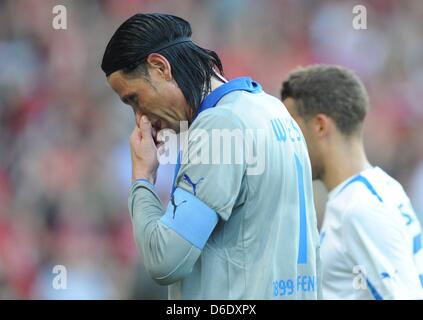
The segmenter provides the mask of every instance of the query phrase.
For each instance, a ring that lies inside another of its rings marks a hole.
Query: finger
[[[143,115],[141,118],[140,124],[139,128],[143,139],[153,139],[152,134],[152,128],[151,123],[148,118],[147,116]]]
[[[130,140],[131,144],[136,143],[138,140],[138,143],[141,139],[141,132],[140,130],[136,125],[132,132],[130,136]]]
[[[134,112],[135,116],[135,119],[136,125],[139,129],[140,125],[142,114],[141,112]]]
[[[137,117],[136,115],[137,121],[137,127],[140,128],[141,119],[143,115],[141,112],[137,112]]]

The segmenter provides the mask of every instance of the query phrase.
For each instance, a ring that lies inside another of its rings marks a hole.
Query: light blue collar
[[[216,106],[217,103],[227,94],[234,91],[245,91],[253,93],[258,93],[262,91],[262,88],[260,84],[254,81],[249,77],[240,77],[232,80],[220,86],[214,90],[208,95],[204,99],[199,108],[198,111],[193,120],[203,111]]]
[[[234,91],[245,91],[253,93],[258,93],[262,92],[262,88],[260,84],[254,81],[249,77],[239,77],[225,83],[214,90],[208,95],[204,99],[199,108],[197,113],[193,119],[193,122],[200,113],[210,108],[215,107],[218,102],[227,94]],[[173,183],[172,194],[176,188],[176,178],[178,174],[181,164],[181,154],[179,151],[175,170]]]

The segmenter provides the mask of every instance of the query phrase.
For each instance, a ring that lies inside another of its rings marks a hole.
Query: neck
[[[338,141],[338,143],[329,143],[330,147],[328,151],[325,155],[324,166],[324,174],[322,178],[322,181],[329,192],[337,186],[349,178],[360,173],[360,172],[371,167],[371,165],[368,160],[365,153],[363,144],[361,139],[352,138],[346,141],[344,137],[339,137],[343,141]]]
[[[210,85],[210,89],[203,97],[203,101],[205,97],[213,91],[228,81],[225,78],[221,77],[219,78],[213,77],[212,76]],[[194,116],[194,113],[192,109],[190,108],[188,109],[190,110],[189,121],[191,122]]]
[[[211,79],[211,88],[209,92],[206,94],[208,94],[219,87],[224,84],[227,80],[223,78],[224,77],[217,79],[219,78],[213,77]]]

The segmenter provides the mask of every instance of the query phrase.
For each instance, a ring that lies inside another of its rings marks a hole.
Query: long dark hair
[[[106,48],[102,62],[101,67],[107,76],[116,71],[120,70],[128,74],[142,68],[146,71],[145,62],[149,54],[155,52],[162,54],[170,62],[173,77],[181,90],[188,104],[196,111],[206,93],[210,91],[212,76],[218,76],[218,72],[223,76],[223,68],[219,57],[215,52],[199,47],[189,39],[192,33],[190,24],[182,18],[171,15],[154,13],[156,14],[137,14],[131,17],[122,24],[113,35]],[[165,45],[179,40],[183,41],[170,46]]]

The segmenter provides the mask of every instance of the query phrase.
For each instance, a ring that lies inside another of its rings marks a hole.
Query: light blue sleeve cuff
[[[149,180],[145,179],[139,179],[135,180],[132,184],[131,188],[135,187],[137,184],[142,183],[140,184],[145,185],[154,190],[155,188],[155,187]]]
[[[188,191],[178,187],[173,193],[165,214],[160,220],[168,227],[173,230],[182,237],[196,247],[201,250],[203,249],[211,234],[218,222],[218,216],[216,212]]]
[[[131,197],[133,196],[136,190],[140,188],[144,188],[150,191],[156,198],[160,199],[160,198],[157,193],[156,190],[155,186],[145,179],[137,179],[132,183],[130,191]]]

